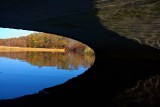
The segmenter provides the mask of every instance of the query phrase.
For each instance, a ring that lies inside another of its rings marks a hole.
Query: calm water
[[[55,85],[61,84],[72,78],[77,76],[83,73],[84,72],[93,64],[94,60],[94,56],[78,55],[79,54],[67,53],[69,54],[59,53],[39,52],[0,52],[0,99],[11,99],[17,97],[23,96],[24,95],[36,93],[41,90]]]

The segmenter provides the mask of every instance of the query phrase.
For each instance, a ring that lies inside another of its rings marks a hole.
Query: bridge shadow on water
[[[160,55],[160,51],[151,47],[139,44],[133,41],[120,36],[116,33],[109,30],[102,25],[100,19],[96,16],[99,10],[95,8],[95,5],[100,2],[95,2],[92,0],[69,0],[65,1],[61,0],[44,0],[46,1],[38,0],[21,0],[23,1],[16,0],[12,1],[6,0],[0,4],[2,4],[0,11],[1,14],[0,19],[0,26],[5,27],[29,29],[62,35],[76,39],[85,43],[92,47],[95,50],[96,58],[94,65],[83,74],[66,82],[66,83],[53,87],[47,88],[43,90],[36,94],[24,96],[22,97],[10,100],[0,100],[0,106],[42,106],[40,105],[49,106],[60,106],[64,105],[69,107],[70,106],[82,106],[113,107],[143,107],[160,106],[159,102],[154,102],[155,99],[145,100],[147,96],[141,97],[141,100],[127,100],[130,98],[128,93],[125,98],[125,95],[117,96],[122,92],[126,90],[136,86],[137,82],[140,80],[144,80],[150,77],[150,76],[159,75],[160,68],[159,65]]]

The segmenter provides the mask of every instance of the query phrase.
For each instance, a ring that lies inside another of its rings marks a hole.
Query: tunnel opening
[[[0,65],[1,73],[0,77],[2,81],[0,81],[0,87],[1,85],[0,93],[1,95],[0,100],[12,99],[26,95],[33,94],[38,92],[42,93],[42,90],[49,87],[53,87],[56,85],[62,84],[71,79],[77,77],[82,74],[90,68],[91,68],[94,63],[95,59],[95,55],[94,51],[90,47],[83,43],[76,40],[54,34],[47,33],[35,31],[30,31],[18,29],[4,28],[0,28]]]

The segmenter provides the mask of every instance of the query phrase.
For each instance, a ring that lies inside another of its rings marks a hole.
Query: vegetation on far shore
[[[25,51],[32,51],[36,52],[34,51],[39,52],[63,52],[64,54],[65,50],[66,49],[55,49],[41,48],[30,48],[26,47],[28,48],[24,47],[12,47],[4,46],[0,46],[0,52],[10,52],[10,51],[14,52]]]
[[[18,38],[16,38],[0,39],[0,52],[9,51],[43,51],[60,52],[70,52],[70,51],[78,53],[93,54],[94,54],[94,52],[91,48],[84,44],[78,41],[68,38],[62,36],[58,36],[53,34],[43,33],[39,32],[41,33],[33,33],[27,36],[23,36]]]

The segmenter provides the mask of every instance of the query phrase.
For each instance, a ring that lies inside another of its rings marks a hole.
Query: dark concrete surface
[[[139,44],[131,40],[129,40],[121,36],[114,32],[110,31],[102,25],[102,23],[97,16],[98,9],[93,6],[97,3],[92,0],[5,0],[0,2],[0,27],[14,28],[28,30],[43,31],[41,32],[52,33],[57,34],[75,39],[80,41],[88,45],[95,50],[96,58],[94,65],[87,71],[83,74],[77,77],[72,79],[61,85],[56,86],[45,89],[34,95],[29,95],[22,97],[10,100],[0,100],[0,106],[29,106],[54,106],[58,107],[63,105],[68,107],[71,106],[78,107],[76,106],[89,107],[93,106],[100,107],[113,107],[117,104],[114,101],[116,94],[122,91],[127,88],[131,87],[136,84],[139,79],[144,79],[156,74],[159,74],[160,69],[159,65],[160,55],[160,51],[151,47]]]

